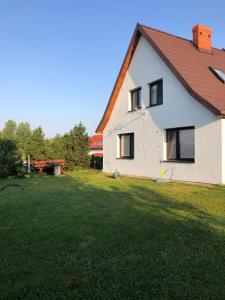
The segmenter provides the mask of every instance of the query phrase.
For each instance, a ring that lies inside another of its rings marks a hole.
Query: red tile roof
[[[102,151],[103,147],[103,139],[102,135],[94,135],[90,137],[89,140],[89,148],[92,149],[101,149]]]
[[[91,156],[99,157],[103,157],[103,153],[92,153]]]
[[[175,75],[194,98],[200,102],[217,115],[225,116],[225,86],[212,72],[209,68],[212,67],[220,69],[225,73],[225,51],[220,49],[212,48],[211,54],[202,52],[195,46],[191,40],[183,38],[170,34],[142,25],[138,24],[136,28],[126,55],[111,96],[102,119],[96,131],[97,133],[102,133],[109,119],[124,79],[136,47],[141,35],[143,35],[164,61]]]

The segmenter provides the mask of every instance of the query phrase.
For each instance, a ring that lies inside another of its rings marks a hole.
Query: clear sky
[[[13,119],[17,121],[28,121],[33,128],[41,125],[49,138],[57,133],[64,133],[73,127],[75,123],[82,121],[87,128],[89,134],[93,134],[102,116],[133,32],[135,26],[137,22],[178,35],[192,39],[192,27],[198,23],[210,26],[213,30],[213,46],[220,48],[225,47],[225,1],[193,0],[188,1],[168,0],[155,1],[149,0],[112,0],[79,0],[0,0],[0,129],[6,120]]]

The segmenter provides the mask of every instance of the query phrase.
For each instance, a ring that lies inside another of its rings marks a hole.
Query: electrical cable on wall
[[[159,166],[159,178],[156,179],[157,182],[162,183],[171,181],[173,177],[174,169],[176,168],[170,168],[164,169],[163,166],[163,160],[161,156],[162,151],[161,150],[161,141],[159,133],[159,130],[156,130],[156,134],[157,136],[156,140],[157,146],[157,150],[160,168]],[[119,125],[113,129],[108,131],[106,135],[106,138],[114,133],[112,132],[120,131],[140,118],[142,121],[143,142],[142,144],[143,152],[143,156],[142,160],[145,160],[145,139],[145,129],[144,118],[141,118],[141,117],[145,116],[145,112],[142,110],[140,111],[136,109],[135,111],[138,115],[137,117],[126,123],[122,125]],[[107,161],[106,163],[111,171],[110,162]],[[171,174],[166,178],[165,179],[165,174]]]

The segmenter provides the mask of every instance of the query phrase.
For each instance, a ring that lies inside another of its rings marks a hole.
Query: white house
[[[117,169],[123,174],[156,178],[160,176],[160,169],[163,169],[166,178],[170,177],[175,180],[220,184],[225,182],[225,65],[225,50],[212,48],[212,30],[202,25],[196,25],[193,29],[193,40],[188,40],[138,24],[136,28],[103,117],[96,131],[99,134],[103,134],[103,145],[104,153],[103,172],[112,173]]]

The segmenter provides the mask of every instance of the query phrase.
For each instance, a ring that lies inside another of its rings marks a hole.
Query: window
[[[167,160],[171,160],[171,161],[175,160],[180,161],[189,161],[193,162],[194,161],[195,153],[194,132],[194,127],[185,127],[183,128],[167,129]]]
[[[218,68],[209,67],[209,69],[213,72],[216,77],[224,83],[225,83],[225,74],[222,70],[216,69]]]
[[[134,158],[134,133],[126,133],[128,134],[123,134],[119,135],[120,145],[120,158]]]
[[[162,104],[163,104],[163,80],[158,80],[149,84],[150,88],[150,101],[149,105],[150,107],[155,106]]]
[[[131,106],[131,111],[133,111],[141,108],[140,106],[141,92],[141,88],[136,88],[138,89],[135,89],[131,91],[130,90]]]

